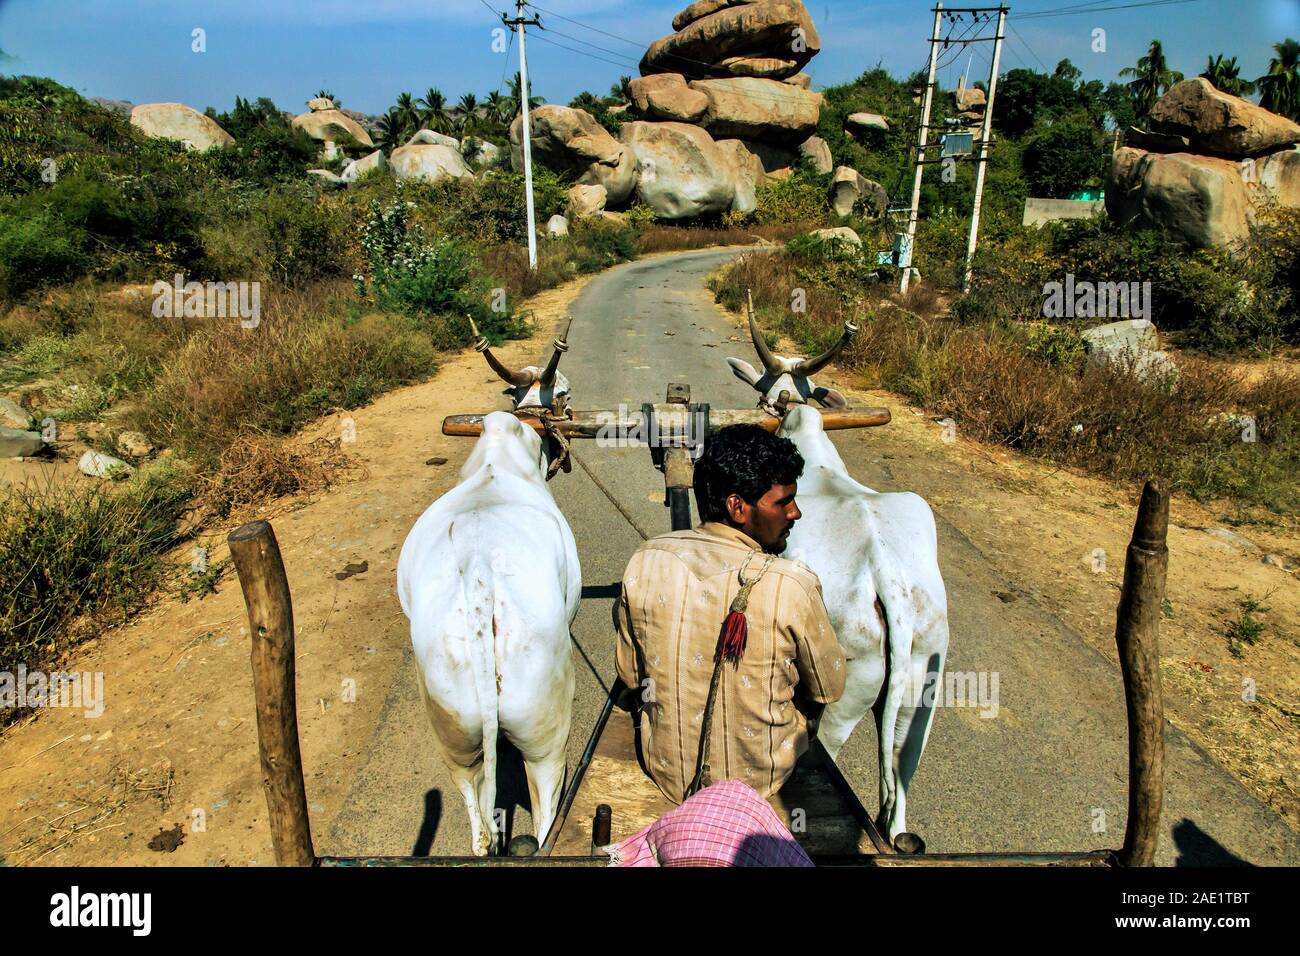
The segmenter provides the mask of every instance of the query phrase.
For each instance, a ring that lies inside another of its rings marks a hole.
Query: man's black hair
[[[726,499],[734,493],[753,506],[775,484],[794,484],[802,473],[804,462],[794,443],[753,424],[739,424],[724,427],[707,440],[704,452],[694,466],[694,491],[697,509],[702,521],[728,522]]]

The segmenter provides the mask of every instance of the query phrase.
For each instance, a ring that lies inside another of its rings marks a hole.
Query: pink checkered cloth
[[[813,863],[770,806],[757,792],[740,780],[726,780],[703,789],[638,833],[606,849],[611,854],[611,866],[628,867],[680,866],[739,867],[812,867]]]

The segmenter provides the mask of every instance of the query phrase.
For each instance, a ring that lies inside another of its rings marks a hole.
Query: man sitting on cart
[[[809,721],[844,692],[845,658],[826,613],[819,579],[804,563],[778,558],[800,513],[794,499],[804,463],[794,444],[755,425],[733,425],[712,435],[694,469],[694,494],[702,523],[695,529],[657,536],[643,544],[628,563],[616,612],[618,676],[632,689],[637,704],[642,765],[665,796],[676,803],[712,782],[739,778],[765,797],[779,791],[808,745]]]

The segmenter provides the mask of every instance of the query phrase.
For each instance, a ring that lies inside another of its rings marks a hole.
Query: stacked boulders
[[[808,11],[799,0],[698,0],[673,18],[674,33],[651,44],[640,64],[641,77],[630,82],[631,104],[639,120],[625,125],[622,138],[635,152],[639,174],[636,195],[662,218],[680,218],[721,211],[747,212],[755,208],[756,187],[769,178],[787,176],[802,153],[821,171],[830,173],[831,161],[826,143],[814,137],[823,96],[810,90],[811,78],[799,71],[820,51],[820,39]]]
[[[987,96],[984,90],[976,87],[966,88],[963,83],[953,94],[957,113],[957,118],[965,129],[969,131],[978,131],[982,126],[987,106]]]
[[[1136,227],[1157,226],[1179,236],[1195,247],[1224,247],[1247,238],[1261,211],[1271,205],[1300,207],[1300,125],[1245,100],[1219,91],[1207,80],[1200,77],[1174,85],[1157,103],[1150,114],[1150,131],[1128,130],[1124,146],[1115,152],[1105,188],[1106,209],[1112,221]]]
[[[291,122],[292,126],[303,129],[310,137],[323,143],[327,153],[332,156],[334,152],[334,145],[337,141],[349,139],[362,146],[373,147],[373,142],[367,130],[348,114],[336,108],[334,103],[328,98],[320,97],[308,101],[309,112],[295,117]]]
[[[603,195],[590,191],[570,192],[570,213],[579,218],[603,215],[637,198],[663,219],[678,219],[728,211],[749,212],[757,207],[757,190],[766,180],[788,176],[802,154],[821,172],[830,173],[833,165],[827,144],[815,136],[822,96],[810,90],[810,77],[800,71],[820,49],[820,40],[807,10],[799,0],[699,0],[673,18],[674,33],[651,44],[641,62],[641,76],[629,83],[630,100],[618,140],[581,109],[545,105],[530,111],[533,160],[549,168],[574,174],[580,187],[604,187]],[[517,118],[510,131],[512,167],[522,170],[522,118]]]

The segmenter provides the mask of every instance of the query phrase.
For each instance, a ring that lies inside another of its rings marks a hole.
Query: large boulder
[[[860,248],[862,244],[861,237],[851,228],[845,226],[815,229],[809,235],[825,243],[833,244],[838,243],[845,243],[851,246]]]
[[[955,90],[953,94],[956,107],[959,112],[972,112],[982,115],[987,103],[987,96],[984,90],[972,87]]]
[[[812,136],[799,145],[799,153],[808,160],[815,171],[822,174],[831,173],[833,169],[833,158],[828,144],[820,137]]]
[[[860,133],[870,131],[888,131],[890,127],[886,118],[882,115],[868,112],[857,112],[847,115],[845,122],[846,129],[854,133]]]
[[[708,97],[703,93],[689,87],[684,76],[679,73],[662,73],[630,80],[629,86],[632,102],[640,113],[656,119],[693,123],[702,118],[709,103]]]
[[[662,219],[678,219],[730,210],[735,192],[728,155],[704,130],[696,126],[679,123],[632,122],[622,126],[622,139],[636,159],[638,197]]]
[[[1233,160],[1183,153],[1151,153],[1131,147],[1122,147],[1114,154],[1105,189],[1106,210],[1112,220],[1123,225],[1160,227],[1183,238],[1195,247],[1225,246],[1248,237],[1253,211],[1239,164]]]
[[[1255,161],[1255,180],[1267,195],[1253,199],[1257,205],[1272,203],[1288,207],[1300,207],[1300,151],[1290,150],[1270,154]]]
[[[588,113],[579,109],[544,104],[531,110],[531,142],[534,160],[551,169],[578,173],[577,183],[605,186],[609,205],[619,205],[629,197],[635,185],[637,164],[631,150],[617,140]],[[518,172],[523,168],[522,139],[522,116],[517,116],[510,128],[511,156],[512,167]]]
[[[857,170],[847,166],[841,166],[834,169],[829,195],[832,208],[837,215],[846,216],[859,209],[874,217],[883,214],[887,205],[887,192],[881,184],[863,177]]]
[[[209,117],[181,103],[153,103],[138,105],[131,110],[130,123],[143,131],[147,136],[182,141],[188,149],[205,150],[215,146],[226,147],[234,144],[234,138]]]
[[[40,432],[17,428],[4,427],[0,426],[0,457],[6,458],[13,457],[28,457],[39,453],[45,445]]]
[[[389,164],[398,180],[421,180],[433,182],[448,178],[465,178],[473,176],[460,153],[448,146],[431,144],[405,145],[394,150],[389,158]]]
[[[335,142],[349,137],[361,146],[373,147],[374,145],[369,133],[354,119],[338,109],[317,110],[295,117],[291,122],[292,126],[303,129],[311,138],[323,142]]]
[[[347,164],[339,177],[345,182],[355,182],[362,176],[372,171],[386,169],[388,164],[382,150],[377,150],[364,157],[352,161]]]
[[[1111,323],[1086,329],[1081,333],[1089,364],[1100,365],[1115,363],[1131,372],[1142,380],[1167,382],[1177,377],[1178,369],[1168,354],[1159,349],[1159,336],[1155,327],[1148,319],[1130,319]]]
[[[717,140],[716,146],[725,155],[734,189],[731,212],[748,213],[757,209],[757,189],[765,182],[766,175],[762,162],[756,154],[749,149],[743,141],[736,139]]]
[[[1234,157],[1254,156],[1300,142],[1300,125],[1241,98],[1219,91],[1206,79],[1198,77],[1177,84],[1161,97],[1150,113],[1150,125],[1155,132],[1187,137],[1196,151],[1212,152]]]
[[[336,105],[330,98],[324,97],[316,97],[307,102],[308,109],[313,112],[336,109]]]
[[[27,410],[17,403],[7,398],[0,397],[0,427],[22,430],[26,430],[31,425],[32,417]]]
[[[607,202],[607,192],[603,186],[597,185],[579,185],[572,186],[568,192],[568,210],[570,218],[577,220],[596,216],[604,210]]]
[[[473,168],[481,170],[494,168],[504,163],[504,151],[494,143],[473,137],[469,137],[462,143],[461,150],[462,156]]]
[[[679,31],[685,28],[689,24],[726,8],[757,2],[759,0],[697,0],[673,17],[672,26],[675,31]]]
[[[706,94],[710,102],[701,123],[715,137],[733,137],[796,144],[805,140],[816,130],[823,94],[767,79],[747,77],[725,79],[692,81],[689,86]]]
[[[455,138],[426,128],[418,131],[409,139],[406,145],[417,145],[422,144],[447,146],[461,152],[461,141]]]
[[[681,71],[688,65],[694,75],[752,76],[780,80],[797,74],[820,50],[820,40],[810,14],[799,0],[765,0],[735,5],[694,4],[673,20],[684,24],[676,33],[653,42],[640,62],[641,75]],[[713,11],[700,15],[705,8]]]

